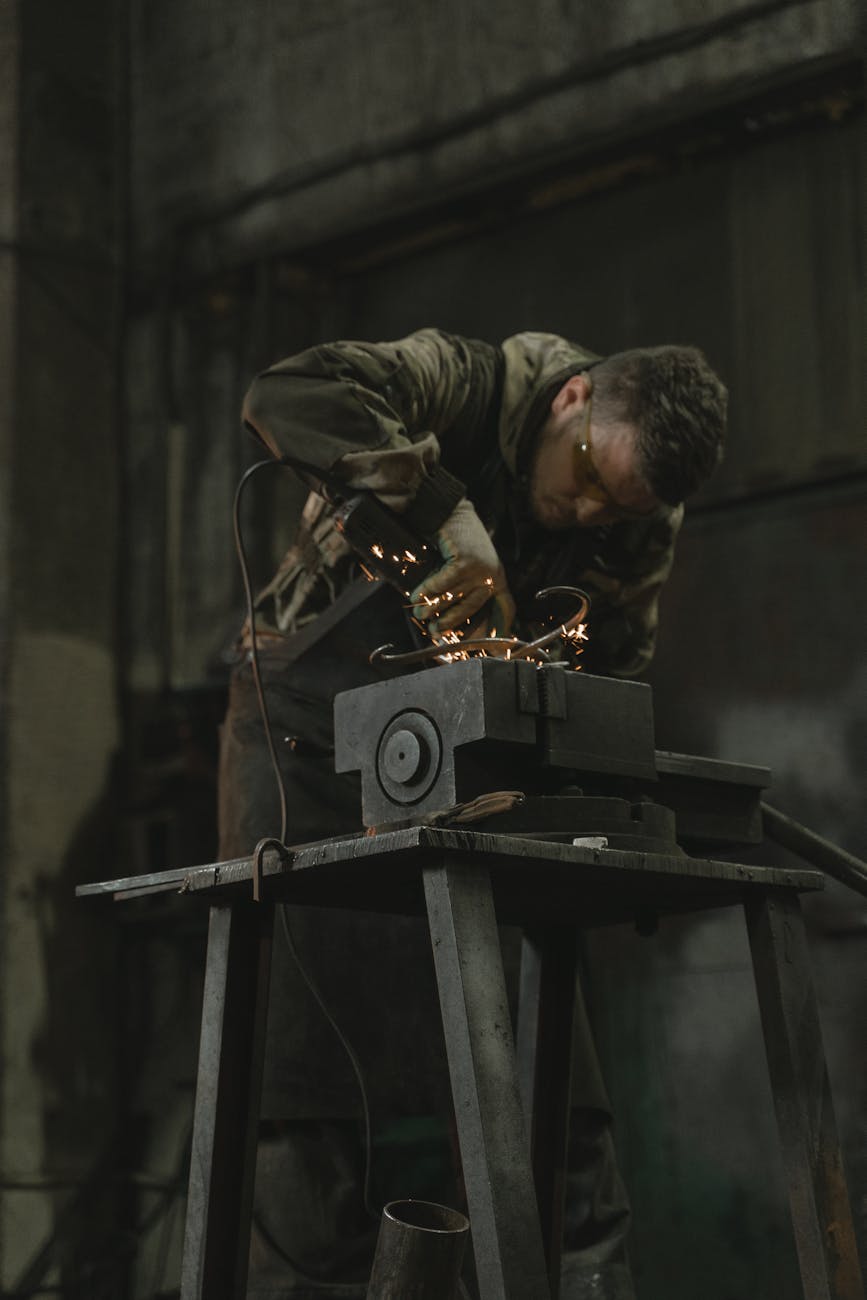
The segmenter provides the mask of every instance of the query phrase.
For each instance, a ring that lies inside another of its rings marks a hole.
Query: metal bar
[[[552,1300],[559,1297],[571,1090],[572,1048],[577,992],[578,939],[575,927],[552,926],[523,934],[516,1041],[520,1087],[527,1127],[543,1241],[546,1251]]]
[[[764,802],[760,804],[765,835],[858,893],[867,896],[867,864],[838,846]]]
[[[805,1300],[863,1300],[864,1294],[850,1206],[834,1117],[802,914],[798,897],[793,891],[777,891],[744,901],[760,1010]]]
[[[181,1300],[231,1300],[246,1293],[246,1286],[273,926],[273,904],[242,900],[232,905],[211,906],[181,1284]]]
[[[516,1032],[516,1053],[519,1087],[525,1121],[528,1150],[532,1159],[534,1138],[533,1123],[537,1094],[537,1053],[542,992],[542,947],[536,936],[526,932],[522,935]]]
[[[425,897],[434,958],[481,1300],[551,1300],[526,1138],[504,975],[488,870],[465,859],[460,865],[445,859],[442,864],[424,868]]]

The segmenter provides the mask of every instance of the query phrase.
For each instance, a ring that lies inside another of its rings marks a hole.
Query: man
[[[345,342],[314,348],[264,371],[247,393],[243,421],[271,453],[358,491],[370,491],[420,537],[435,539],[444,563],[411,592],[412,612],[434,639],[454,628],[530,634],[543,616],[533,597],[545,585],[580,585],[593,599],[584,669],[629,678],[645,669],[654,651],[659,593],[670,569],[685,498],[705,480],[721,458],[726,391],[696,348],[646,348],[601,358],[556,335],[523,332],[497,347],[427,328],[395,343]],[[366,662],[370,650],[386,641],[407,641],[407,617],[398,592],[365,588],[356,558],[334,522],[334,508],[314,491],[307,501],[295,542],[257,603],[257,638],[288,803],[287,840],[301,842],[359,828],[360,800],[355,778],[333,774],[331,703],[336,692],[385,674]],[[377,1123],[449,1111],[430,965],[421,961],[426,936],[406,923],[308,911],[294,919],[301,954],[343,1026],[352,1028]],[[306,994],[287,960],[277,967],[272,991],[295,980],[296,988],[272,1016],[265,1110],[292,1121],[280,1129],[270,1155],[323,1194],[307,1196],[308,1222],[284,1220],[284,1250],[296,1263],[297,1295],[305,1294],[303,1274],[335,1277],[334,1240],[361,1245],[365,1233],[350,1175],[350,1117],[357,1114],[356,1086],[334,1035],[312,1006],[301,1015]],[[576,1096],[578,1162],[570,1228],[576,1288],[602,1276],[616,1253],[627,1213],[610,1153],[609,1109],[590,1043],[584,1043],[583,1094]],[[248,854],[259,839],[279,832],[279,817],[248,663],[235,673],[221,757],[221,856]],[[389,1195],[424,1195],[424,1187],[389,1187]],[[322,957],[325,943],[340,960]]]

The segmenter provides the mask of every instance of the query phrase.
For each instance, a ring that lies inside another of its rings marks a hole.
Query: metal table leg
[[[246,1293],[253,1192],[274,912],[273,903],[243,901],[227,906],[211,906],[181,1284],[181,1300],[234,1300]]]
[[[797,894],[781,891],[744,902],[773,1095],[789,1191],[790,1204],[805,1300],[863,1300],[864,1293],[850,1207],[833,1111],[802,914]]]
[[[578,959],[578,933],[573,927],[552,926],[526,932],[522,942],[521,968],[516,1042],[520,1090],[527,1124],[543,1241],[546,1252],[552,1300],[559,1296],[571,1089],[572,1042],[576,1003]]]
[[[475,864],[445,864],[424,869],[424,885],[477,1271],[482,1300],[551,1300],[518,1085],[517,1070],[489,872]]]

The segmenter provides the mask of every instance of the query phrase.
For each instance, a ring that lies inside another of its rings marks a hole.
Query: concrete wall
[[[17,5],[3,4],[0,8],[0,154],[6,166],[8,181],[0,190],[0,383],[0,463],[8,468],[11,464],[17,393],[14,378],[17,355],[17,330],[18,255],[15,248],[18,232],[18,129],[19,41]],[[8,472],[0,475],[0,718],[5,718],[9,700],[11,641],[10,579],[11,495],[11,477]],[[10,1008],[3,999],[0,1003],[0,1069],[5,1070],[10,1040],[9,1017]],[[5,857],[8,837],[8,793],[5,781],[0,781],[0,846]],[[0,772],[8,770],[10,750],[7,726],[0,722]],[[5,935],[7,922],[7,889],[0,886],[0,934]],[[7,1092],[4,1087],[0,1093],[0,1108],[6,1109]],[[0,950],[0,961],[5,968],[5,943]],[[0,1120],[0,1145],[7,1124]],[[5,1171],[7,1166],[0,1147],[0,1167]],[[3,1266],[3,1256],[0,1252],[0,1270]]]
[[[786,79],[846,54],[855,43],[858,5],[851,0],[654,0],[612,0],[602,5],[563,0],[488,4],[483,0],[447,0],[439,4],[324,0],[307,9],[254,0],[242,7],[148,2],[134,4],[135,184],[139,255],[157,275],[180,251],[187,266],[215,269],[369,226],[466,190],[478,192],[516,169],[586,152],[600,142],[650,129],[779,78]]]
[[[0,1290],[62,1278],[131,1297],[171,1283],[177,1263],[176,1196],[190,1102],[201,935],[175,912],[120,922],[70,902],[75,882],[211,856],[212,757],[190,722],[211,733],[241,602],[228,522],[234,483],[249,454],[236,427],[241,393],[256,368],[312,341],[347,333],[389,337],[429,321],[494,339],[526,326],[564,330],[601,349],[674,334],[702,343],[733,387],[731,458],[688,528],[668,597],[655,682],[664,741],[780,768],[779,800],[857,852],[867,852],[846,783],[864,760],[851,738],[863,700],[844,598],[857,584],[864,465],[864,173],[854,88],[858,10],[854,0],[498,4],[327,0],[312,6],[130,0],[131,121],[125,121],[126,4],[0,0],[0,758],[5,762],[0,899],[2,1094],[0,1098]],[[743,1016],[743,935],[724,922],[717,932],[666,932],[654,949],[625,934],[599,954],[596,1003],[643,1228],[638,1243],[646,1297],[670,1293],[662,1215],[695,1235],[683,1293],[709,1295],[706,1246],[717,1249],[738,1206],[721,1191],[701,1223],[688,1217],[722,1157],[706,1114],[688,1100],[702,1058],[721,1061],[721,1114],[727,1078],[743,1075],[747,1109],[757,1065],[755,1025]],[[849,1150],[863,1147],[863,1109],[846,1062],[861,1010],[848,992],[863,959],[862,911],[835,898],[812,926]],[[773,1162],[766,1095],[731,1152],[732,1185],[766,1235],[745,1249],[769,1298],[788,1243],[776,1172],[761,1206],[748,1170],[754,1136]],[[245,521],[259,575],[289,531],[298,498],[287,481],[254,488]],[[119,738],[116,673],[128,707],[123,836],[113,834],[111,758]],[[132,158],[135,299],[120,301],[125,147]],[[655,1090],[642,1095],[625,1046],[636,1025]],[[805,591],[824,628],[812,656],[798,620]],[[153,1226],[136,1264],[119,1247],[149,1215]],[[670,1158],[664,1170],[648,1155],[648,1132]],[[116,381],[125,364],[125,417],[119,421]],[[694,996],[729,965],[714,995]],[[641,1126],[654,1099],[658,1129]],[[759,494],[780,493],[772,516]],[[650,987],[677,995],[642,1001]]]
[[[73,902],[73,884],[104,861],[99,851],[107,844],[106,789],[119,736],[116,689],[117,475],[119,440],[116,416],[119,321],[115,171],[118,89],[113,5],[97,3],[69,8],[8,0],[0,7],[2,196],[0,413],[2,690],[3,811],[0,922],[2,1073],[0,1097],[0,1289],[6,1293],[70,1275],[76,1250],[105,1223],[104,1208],[89,1200],[90,1223],[78,1223],[74,1247],[63,1225],[67,1207],[85,1190],[116,1117],[113,1038],[114,937]]]

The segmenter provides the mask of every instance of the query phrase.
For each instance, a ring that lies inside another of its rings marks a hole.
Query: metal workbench
[[[798,893],[822,888],[821,872],[736,865],[687,857],[600,849],[519,837],[425,827],[297,846],[288,857],[273,849],[251,858],[82,886],[79,896],[123,899],[176,890],[211,906],[182,1281],[182,1300],[227,1300],[245,1293],[274,909],[279,902],[428,915],[481,1300],[547,1300],[558,1295],[578,930],[596,926],[735,905],[745,910],[805,1300],[856,1300],[863,1295]],[[522,925],[524,938],[517,1034],[512,1038],[497,922]]]

